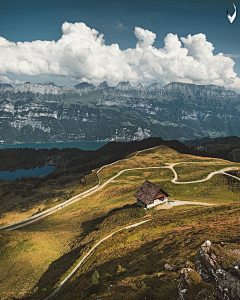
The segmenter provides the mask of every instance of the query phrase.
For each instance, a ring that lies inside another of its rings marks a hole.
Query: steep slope
[[[4,280],[0,284],[0,297],[5,300],[11,297],[17,299],[42,300],[61,282],[77,263],[99,240],[124,226],[143,221],[147,218],[153,219],[145,225],[123,231],[100,245],[55,299],[140,299],[151,296],[146,299],[176,299],[179,275],[178,271],[184,266],[186,259],[193,260],[196,250],[210,233],[212,241],[218,243],[221,239],[228,240],[230,250],[237,245],[234,239],[230,239],[228,235],[238,231],[239,205],[239,181],[224,174],[217,174],[209,180],[201,183],[187,184],[180,186],[171,182],[175,174],[168,168],[155,169],[156,166],[163,167],[173,163],[188,162],[191,167],[178,170],[180,180],[182,174],[185,180],[198,179],[205,178],[206,169],[198,167],[212,166],[211,170],[220,169],[224,166],[238,166],[238,164],[218,159],[197,157],[197,156],[181,154],[163,145],[140,153],[132,159],[124,160],[108,166],[99,173],[102,184],[122,170],[132,168],[146,168],[126,171],[122,173],[102,189],[59,211],[52,215],[14,231],[1,231],[1,247],[0,266]],[[146,178],[161,186],[169,192],[174,199],[215,203],[213,207],[193,207],[189,206],[175,207],[168,211],[153,209],[147,211],[135,205],[136,199],[132,196]],[[96,171],[86,176],[85,185],[78,185],[74,187],[78,193],[95,185],[92,179],[96,177]],[[96,267],[100,274],[100,285],[96,290],[91,288],[91,277]],[[166,270],[164,264],[174,265],[174,270]],[[166,298],[170,294],[172,298]],[[183,248],[187,244],[187,249]]]
[[[109,87],[105,82],[96,87],[85,82],[72,87],[59,87],[52,83],[44,84],[37,84],[25,83],[14,88],[10,85],[0,85],[0,143],[27,142],[38,142],[84,140],[120,140],[124,141],[139,140],[151,136],[160,136],[165,139],[192,139],[209,135],[213,137],[218,136],[240,135],[240,96],[233,91],[226,90],[222,87],[211,85],[207,86],[181,83],[171,83],[163,88],[158,84],[154,84],[146,89],[140,84],[135,87],[128,82],[121,82],[115,87]]]

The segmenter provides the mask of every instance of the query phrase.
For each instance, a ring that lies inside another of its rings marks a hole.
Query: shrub
[[[100,284],[100,275],[98,271],[97,270],[96,268],[92,276],[91,281],[91,286],[98,285]]]
[[[95,294],[99,291],[100,287],[100,275],[98,271],[97,270],[96,268],[91,278],[90,290],[90,294]]]

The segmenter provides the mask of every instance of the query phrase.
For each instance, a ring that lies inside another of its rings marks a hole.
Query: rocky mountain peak
[[[154,83],[150,85],[147,89],[149,91],[163,90],[162,89],[162,88],[160,84],[158,83]]]
[[[177,82],[174,82],[170,83],[164,87],[164,90],[169,91],[180,93],[188,93],[189,95],[200,96],[221,96],[219,97],[228,96],[235,96],[239,95],[237,93],[233,91],[227,90],[222,86],[212,85],[201,85],[185,83]]]
[[[82,83],[75,85],[75,89],[80,90],[90,90],[95,88],[96,87],[92,84],[87,82],[82,82]]]
[[[42,84],[44,85],[57,86],[54,82],[46,82],[44,83]]]
[[[117,91],[118,90],[126,91],[134,89],[130,82],[120,82],[116,87]]]
[[[209,135],[213,137],[222,136],[240,136],[240,128],[239,123],[240,113],[238,108],[240,101],[240,95],[213,85],[207,86],[182,83],[173,83],[164,88],[157,83],[145,89],[141,83],[134,87],[128,82],[120,82],[117,87],[109,87],[105,81],[97,87],[84,81],[75,87],[57,86],[52,83],[43,84],[27,82],[15,87],[8,85],[0,85],[0,121],[1,125],[0,136],[0,141],[22,142],[31,141],[52,141],[57,140],[61,141],[78,140],[138,140],[152,136],[161,136],[166,139],[192,139]],[[26,137],[25,128],[29,128],[33,133],[31,137]]]
[[[3,92],[12,91],[15,89],[9,84],[0,84],[0,91]]]
[[[172,91],[185,92],[193,90],[196,86],[201,86],[199,85],[192,84],[177,82],[172,82],[168,84],[164,87],[164,90]]]
[[[61,93],[61,88],[51,83],[46,84],[36,83],[25,82],[24,84],[19,85],[15,87],[14,92],[17,93],[27,93],[29,92],[37,94],[52,94],[57,95]]]
[[[139,91],[144,90],[144,87],[142,83],[140,83],[134,88],[137,90],[141,90]]]
[[[105,88],[103,89],[109,88],[109,87],[106,81],[105,81],[99,84],[100,89],[101,88]]]

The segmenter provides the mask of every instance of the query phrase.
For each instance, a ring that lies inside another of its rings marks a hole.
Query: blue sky
[[[221,52],[225,54],[232,54],[236,56],[240,56],[240,17],[237,17],[233,24],[230,24],[226,16],[227,8],[231,15],[234,11],[231,1],[226,0],[194,1],[184,0],[180,1],[172,0],[165,1],[159,0],[152,0],[146,1],[142,0],[114,1],[90,0],[86,1],[76,0],[0,0],[0,35],[9,41],[18,42],[18,41],[53,40],[57,41],[61,36],[61,25],[66,21],[70,23],[81,22],[94,29],[104,34],[105,44],[110,45],[116,42],[122,50],[130,48],[135,48],[137,40],[134,34],[134,28],[137,26],[150,31],[156,34],[156,40],[153,45],[158,48],[164,47],[164,39],[168,33],[176,34],[180,37],[187,37],[188,33],[192,35],[202,33],[206,35],[208,41],[212,43],[215,48],[214,54]],[[11,72],[6,72],[5,75],[12,79],[17,78],[18,80],[32,78],[29,74],[19,74]],[[54,75],[44,74],[34,76],[34,81],[42,81],[41,78],[49,80],[56,79]],[[234,58],[235,64],[234,70],[240,77],[240,58]],[[59,76],[59,82],[71,83],[66,77]],[[240,10],[240,0],[234,2]]]

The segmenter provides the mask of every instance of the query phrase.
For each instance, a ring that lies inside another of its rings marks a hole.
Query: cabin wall
[[[137,200],[137,205],[141,206],[146,208],[147,207],[145,203],[144,203],[138,199]]]
[[[167,201],[168,199],[165,195],[165,199],[163,200],[161,200],[157,199],[153,201],[153,203],[147,205],[138,199],[137,200],[137,205],[141,206],[148,209],[149,208],[150,208],[163,203]]]
[[[147,208],[147,209],[155,206],[163,203],[167,201],[168,200],[167,196],[164,200],[160,200],[158,199],[154,200],[154,202],[150,204],[148,204],[146,208]]]

